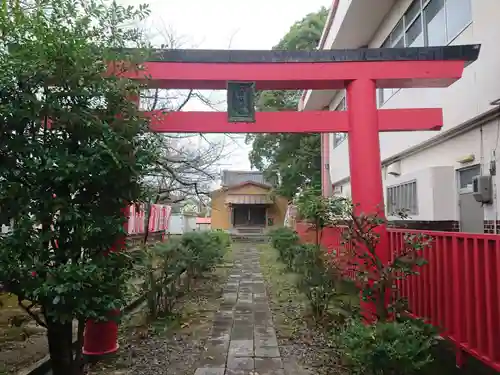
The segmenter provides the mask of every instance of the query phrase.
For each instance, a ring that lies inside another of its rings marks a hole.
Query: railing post
[[[462,317],[463,308],[462,303],[463,293],[462,276],[459,255],[458,243],[457,239],[454,235],[452,238],[452,245],[451,252],[453,272],[453,310],[454,326],[456,342],[455,341],[456,361],[456,366],[460,369],[463,365],[464,360],[463,351],[461,345],[463,338],[462,322],[464,318]]]

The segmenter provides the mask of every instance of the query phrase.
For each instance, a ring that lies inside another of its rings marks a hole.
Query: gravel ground
[[[266,280],[270,303],[283,361],[290,367],[288,374],[332,375],[348,373],[342,367],[334,349],[329,347],[325,336],[321,330],[316,328],[314,322],[308,316],[306,298],[296,290],[295,283],[295,275],[286,272],[285,267],[277,259],[277,252],[268,245],[261,245],[261,261],[262,271]]]
[[[150,324],[145,323],[145,310],[141,309],[130,317],[128,321],[122,325],[122,333],[120,339],[120,349],[116,356],[91,367],[86,372],[90,375],[193,375],[197,367],[200,358],[205,349],[205,345],[211,331],[214,315],[220,304],[221,290],[232,264],[227,263],[205,278],[196,281],[191,290],[182,297],[176,307],[174,314],[167,319],[159,320]]]

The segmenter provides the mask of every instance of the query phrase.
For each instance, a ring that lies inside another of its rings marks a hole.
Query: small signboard
[[[242,122],[255,122],[255,82],[228,82],[227,89],[228,119],[228,121],[233,123]]]

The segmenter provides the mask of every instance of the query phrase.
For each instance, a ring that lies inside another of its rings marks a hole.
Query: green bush
[[[373,325],[367,325],[356,319],[349,324],[337,339],[346,363],[351,369],[353,375],[403,375],[423,374],[426,368],[433,360],[432,349],[437,344],[437,336],[434,328],[420,321],[386,322],[380,322]]]
[[[308,299],[312,314],[318,318],[324,316],[331,302],[342,295],[340,291],[343,282],[336,270],[331,268],[324,258],[324,249],[316,245],[304,244],[300,244],[298,234],[290,228],[278,228],[270,233],[271,244],[278,251],[280,260],[286,265],[288,270],[292,271],[298,275],[297,282],[297,287]]]
[[[184,286],[189,287],[192,280],[201,276],[206,272],[211,270],[218,264],[222,262],[225,253],[230,244],[229,236],[225,232],[208,231],[206,232],[188,232],[177,238],[172,238],[167,242],[159,244],[146,251],[147,259],[148,276],[145,287],[149,295],[148,301],[151,315],[155,317],[159,314],[169,313],[172,309],[176,300],[183,291]],[[187,280],[180,284],[180,278],[185,271]]]
[[[285,227],[281,227],[273,230],[269,234],[270,240],[272,247],[278,251],[279,255],[279,260],[287,266],[289,270],[292,270],[294,261],[295,252],[294,247],[299,244],[299,237],[297,233],[290,228]]]
[[[221,248],[222,249],[228,249],[231,244],[231,239],[230,234],[221,230],[213,230],[208,232],[207,232],[211,237]]]
[[[293,271],[298,274],[297,285],[298,289],[307,297],[313,316],[319,318],[324,316],[333,301],[345,295],[342,291],[343,280],[337,270],[330,267],[328,262],[325,261],[324,254],[324,249],[318,246],[309,244],[297,245],[291,247],[294,255]]]
[[[219,237],[213,236],[211,232],[188,232],[181,236],[180,241],[181,246],[185,249],[188,260],[187,265],[187,271],[190,279],[198,277],[204,272],[211,270],[215,265],[221,262],[224,254],[223,248],[219,242]]]

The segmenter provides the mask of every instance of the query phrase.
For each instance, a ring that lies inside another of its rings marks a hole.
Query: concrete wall
[[[196,224],[196,227],[197,231],[210,231],[211,229],[211,224]]]
[[[197,230],[196,217],[192,216],[189,216],[181,214],[172,214],[170,218],[168,230],[169,234],[178,235],[196,230]]]

